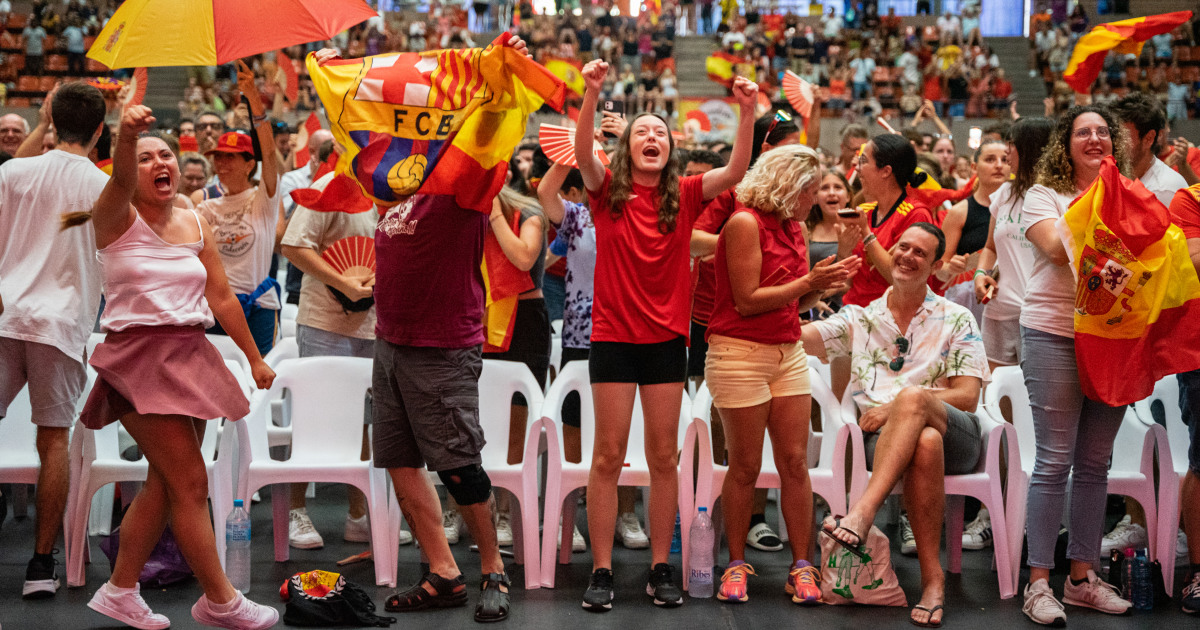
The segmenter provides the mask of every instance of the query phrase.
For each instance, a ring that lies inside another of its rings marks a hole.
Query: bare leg
[[[809,560],[812,531],[812,492],[807,459],[811,397],[805,395],[781,397],[773,399],[767,426],[771,436],[775,462],[780,475],[781,485],[780,509],[788,530],[793,564],[800,559]]]
[[[771,410],[772,401],[751,407],[722,409],[721,414],[730,421],[726,433],[729,455],[729,468],[722,487],[723,512],[731,562],[743,560],[746,541],[752,511],[751,502],[756,493],[755,485],[760,472],[765,431]]]
[[[598,383],[592,385],[596,424],[592,466],[590,471],[587,491],[588,501],[587,517],[593,556],[593,570],[601,568],[612,569],[611,559],[617,513],[617,484],[626,453],[633,406],[636,393],[636,385],[632,383]]]
[[[665,384],[645,385],[640,387],[645,423],[645,451],[650,470],[651,487],[649,505],[647,510],[652,560],[651,565],[668,562],[675,520],[678,510],[678,426],[683,387],[683,382]]]
[[[940,545],[945,503],[944,486],[944,459],[942,434],[929,426],[921,430],[911,464],[904,477],[905,489],[903,500],[911,522],[921,570],[922,594],[918,605],[930,609],[944,603],[945,579],[940,560]],[[940,610],[932,614],[928,612],[914,608],[910,616],[915,622],[923,623],[940,620],[943,614]]]
[[[200,583],[208,600],[218,605],[230,602],[237,594],[222,569],[216,550],[215,539],[208,508],[208,479],[200,447],[204,426],[203,422],[182,416],[144,415],[131,414],[122,419],[123,424],[145,455],[152,470],[157,470],[165,490],[166,502],[161,502],[156,494],[148,497],[149,501],[136,512],[131,508],[122,522],[122,543],[129,536],[137,553],[148,556],[162,530],[162,511],[164,506],[181,552]],[[119,579],[130,587],[128,575],[135,570],[140,573],[144,559],[135,567],[122,565]]]
[[[480,552],[482,573],[504,573],[504,566],[500,554],[492,513],[492,507],[495,501],[494,497],[485,502],[469,505],[460,505],[459,510]]]
[[[510,425],[508,451],[508,464],[517,464],[522,461],[525,441],[525,431],[529,411],[526,405],[511,404],[510,409]]]
[[[36,441],[40,462],[36,499],[36,520],[35,553],[42,554],[50,554],[59,535],[65,511],[69,489],[69,466],[68,455],[69,429],[62,427],[48,427],[38,426]]]
[[[388,469],[400,507],[415,539],[428,559],[431,572],[447,579],[453,579],[461,574],[448,545],[442,525],[441,506],[435,491],[423,468],[408,468],[401,467]],[[423,587],[431,594],[436,595],[436,589],[426,582]]]
[[[1180,502],[1181,514],[1181,521],[1188,540],[1189,558],[1194,570],[1200,570],[1200,481],[1195,472],[1189,471],[1184,478],[1181,487],[1181,498]]]

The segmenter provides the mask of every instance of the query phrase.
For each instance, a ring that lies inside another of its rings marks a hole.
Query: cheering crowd
[[[226,118],[206,100],[172,133],[161,133],[149,107],[121,105],[117,130],[104,123],[113,103],[87,83],[68,82],[51,93],[32,131],[8,116],[0,118],[0,147],[11,154],[0,170],[0,414],[28,386],[39,457],[36,536],[22,596],[48,599],[60,588],[53,555],[70,486],[67,446],[78,402],[88,390],[79,422],[93,430],[119,420],[149,462],[148,477],[122,520],[120,547],[111,575],[87,606],[132,628],[166,628],[172,623],[143,600],[137,578],[168,523],[203,592],[191,613],[204,626],[271,628],[279,612],[243,597],[222,570],[208,513],[208,478],[199,447],[211,418],[242,419],[250,410],[240,383],[204,335],[227,335],[244,354],[255,387],[269,389],[276,375],[264,360],[277,342],[280,310],[296,302],[299,357],[346,356],[373,359],[371,431],[363,434],[363,456],[387,471],[406,521],[429,564],[419,583],[386,599],[385,610],[399,612],[467,605],[469,588],[451,549],[462,520],[481,553],[475,621],[503,621],[512,607],[500,547],[512,544],[509,509],[481,464],[482,432],[478,383],[484,359],[524,363],[540,386],[570,361],[586,361],[593,409],[569,401],[562,412],[567,455],[578,460],[583,431],[594,431],[587,499],[587,539],[577,530],[567,538],[574,550],[591,549],[593,566],[582,608],[604,613],[618,600],[614,579],[613,556],[614,541],[651,550],[645,591],[657,607],[679,607],[684,595],[669,553],[679,488],[678,424],[685,383],[707,386],[714,406],[714,459],[729,466],[722,491],[729,558],[716,593],[719,601],[746,602],[754,574],[744,547],[781,551],[785,545],[764,518],[765,493],[755,489],[768,435],[781,482],[780,507],[791,554],[784,590],[796,605],[822,602],[822,572],[812,556],[814,504],[808,457],[815,387],[809,356],[831,365],[831,389],[853,402],[872,475],[849,511],[822,520],[821,532],[850,554],[869,561],[865,541],[886,498],[903,483],[902,549],[918,556],[921,594],[909,617],[919,627],[940,627],[947,610],[939,541],[946,510],[944,476],[975,471],[982,453],[979,399],[994,369],[1021,366],[1037,433],[1025,521],[1029,574],[1022,610],[1036,624],[1063,625],[1068,605],[1123,615],[1132,604],[1099,576],[1109,459],[1125,409],[1087,396],[1075,347],[1078,282],[1056,223],[1110,164],[1168,209],[1200,269],[1200,188],[1194,146],[1169,136],[1168,111],[1156,97],[1136,91],[1103,105],[1072,105],[1056,117],[1025,117],[984,130],[976,148],[962,156],[931,99],[913,111],[936,122],[938,132],[871,133],[859,124],[845,127],[835,155],[819,151],[819,125],[803,127],[785,111],[756,112],[759,85],[739,76],[731,82],[739,119],[732,145],[679,146],[664,114],[666,66],[624,115],[598,111],[628,64],[614,45],[582,66],[583,94],[573,166],[553,163],[536,143],[517,146],[502,186],[483,212],[452,195],[418,192],[387,203],[329,201],[341,175],[322,167],[347,148],[327,130],[309,132],[305,147],[292,147],[290,130],[267,118],[286,90],[239,61],[235,82],[247,101]],[[1179,374],[1181,409],[1191,428],[1188,468],[1179,502],[1191,565],[1180,599],[1184,613],[1200,611],[1200,370]],[[485,348],[483,257],[495,247],[522,282],[506,346]],[[585,20],[569,35],[545,37],[546,23],[504,43],[521,54],[584,53]],[[628,448],[645,448],[650,480],[643,533],[632,494],[618,484]],[[376,271],[338,269],[321,254],[347,238],[374,240]],[[324,544],[306,511],[305,485],[295,484],[290,496],[290,544],[305,549]],[[366,498],[350,492],[343,536],[351,542],[370,541]],[[1050,583],[1059,532],[1067,526],[1069,574],[1060,587]],[[963,537],[982,547],[988,514],[981,509]],[[344,55],[376,52],[368,24]],[[551,366],[552,320],[562,320],[561,365]],[[635,403],[642,406],[644,444],[629,443]],[[513,427],[534,410],[520,397],[512,402]],[[105,340],[87,357],[84,350],[97,319]],[[468,141],[480,147],[496,141],[481,124]],[[663,40],[651,30],[633,29],[623,41]],[[856,77],[848,106],[872,98]],[[340,58],[337,49],[315,51],[318,68]],[[280,254],[289,266],[286,288],[275,279]],[[408,50],[434,47],[409,30]],[[516,431],[508,442],[512,460],[523,448]],[[446,493],[439,497],[426,471],[436,472]]]

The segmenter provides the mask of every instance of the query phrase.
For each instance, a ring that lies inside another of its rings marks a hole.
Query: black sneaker
[[[1197,615],[1200,611],[1200,571],[1192,574],[1182,591],[1182,611],[1188,614]]]
[[[51,554],[35,554],[28,564],[22,594],[23,599],[42,599],[52,597],[59,587],[59,580],[54,567],[59,563],[52,555],[59,552],[56,548]]]
[[[584,595],[582,606],[584,610],[603,612],[611,609],[614,597],[613,586],[613,575],[611,569],[601,568],[593,572],[587,589]]]
[[[654,605],[668,607],[680,606],[683,602],[683,592],[673,581],[673,567],[666,563],[659,563],[651,569],[646,590],[647,594],[654,598]]]

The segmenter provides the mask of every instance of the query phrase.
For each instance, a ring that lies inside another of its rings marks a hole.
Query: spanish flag
[[[350,60],[333,60],[319,67],[311,54],[306,63],[331,124],[331,131],[346,150],[338,162],[338,171],[356,180],[366,197],[387,208],[415,193],[453,195],[460,206],[490,213],[491,203],[505,180],[508,160],[524,134],[527,116],[545,103],[561,111],[564,98],[564,84],[550,72],[507,44],[511,35],[504,33],[485,49],[444,50],[419,53],[395,53]]]
[[[728,88],[732,86],[735,75],[734,67],[743,61],[738,57],[724,51],[717,51],[706,58],[706,71],[709,79]]]
[[[1200,369],[1200,282],[1189,257],[1186,239],[1180,227],[1172,224],[1169,212],[1140,182],[1121,177],[1112,156],[1102,163],[1100,176],[1057,223],[1077,282],[1074,319],[1076,352],[1083,391],[1088,397],[1114,406],[1134,403],[1150,395],[1156,381],[1167,375]]]
[[[565,86],[581,96],[585,93],[585,83],[581,73],[582,65],[579,60],[564,59],[556,57],[547,57],[543,63],[546,69],[555,76],[562,80]]]
[[[484,319],[485,342],[483,351],[488,353],[504,352],[509,349],[515,324],[515,315],[518,307],[519,295],[534,288],[534,284],[528,272],[521,271],[506,257],[493,232],[489,230],[485,236],[482,268],[486,293]],[[519,231],[519,214],[514,213],[512,224],[513,231]]]
[[[1076,43],[1062,79],[1078,93],[1087,94],[1101,71],[1107,53],[1111,50],[1124,54],[1140,55],[1144,42],[1156,35],[1168,33],[1191,19],[1192,11],[1180,11],[1171,13],[1135,18],[1097,25],[1089,32],[1081,37]]]

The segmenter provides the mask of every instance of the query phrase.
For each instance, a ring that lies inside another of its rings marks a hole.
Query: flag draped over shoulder
[[[1066,247],[1077,283],[1074,319],[1076,352],[1083,392],[1089,397],[1113,406],[1133,403],[1150,395],[1156,381],[1166,375],[1200,369],[1200,281],[1189,258],[1186,238],[1179,227],[1172,224],[1168,210],[1139,182],[1122,177],[1112,157],[1105,159],[1096,182],[1073,203],[1056,225]]]
[[[528,272],[521,271],[507,258],[493,232],[489,230],[485,236],[482,268],[486,293],[484,319],[485,343],[483,352],[503,352],[509,349],[515,324],[515,317],[520,294],[534,288],[534,284]],[[513,231],[519,234],[519,214],[514,213],[512,224]]]
[[[510,37],[506,32],[485,49],[444,50],[419,53],[393,53],[351,60],[333,60],[319,67],[311,54],[306,63],[331,124],[331,131],[346,150],[338,162],[338,172],[355,179],[368,199],[388,207],[415,193],[452,195],[460,206],[490,213],[492,200],[503,184],[512,152],[524,135],[527,116],[545,103],[561,111],[564,98],[564,84],[549,71],[506,43]]]
[[[1083,94],[1089,93],[1102,68],[1107,53],[1111,50],[1124,54],[1140,55],[1144,42],[1156,35],[1168,33],[1191,19],[1192,11],[1180,11],[1164,14],[1134,18],[1096,25],[1091,31],[1079,38],[1075,45],[1066,70],[1063,75],[1063,80],[1070,85],[1075,92]]]

